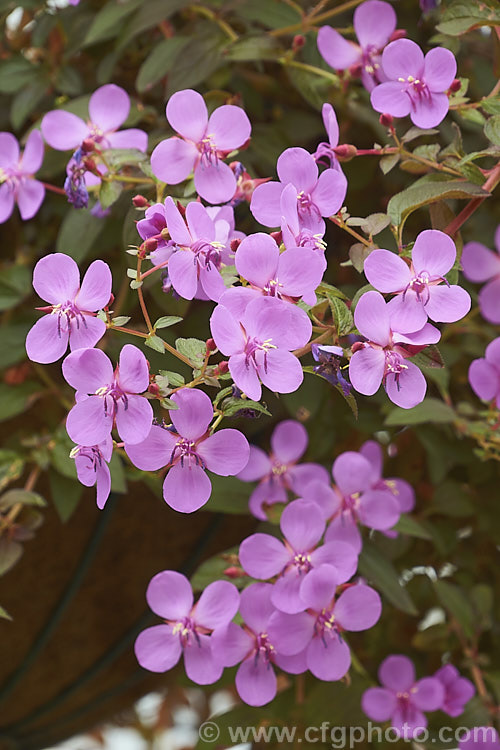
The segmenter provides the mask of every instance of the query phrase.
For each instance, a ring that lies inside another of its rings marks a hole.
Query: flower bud
[[[206,348],[207,352],[210,352],[215,351],[217,347],[213,338],[209,338],[206,343]]]
[[[157,249],[158,244],[158,240],[152,237],[146,239],[143,244],[144,249],[148,252],[151,252]]]
[[[304,47],[306,41],[305,36],[301,34],[298,34],[294,36],[292,43],[292,50],[295,52],[299,50],[303,47]]]
[[[138,194],[132,198],[132,202],[135,207],[138,208],[144,208],[149,206],[149,201],[143,196],[139,194]]]
[[[389,42],[395,41],[399,39],[406,38],[407,34],[406,30],[404,29],[395,29],[393,33],[392,33],[390,37]]]
[[[223,571],[223,574],[228,577],[233,579],[241,577],[246,575],[243,570],[242,568],[235,566],[230,566]]]
[[[87,153],[91,152],[95,150],[95,145],[94,141],[90,138],[85,138],[87,139],[84,139],[81,145],[82,152]]]
[[[282,245],[283,239],[281,230],[279,231],[271,232],[270,235],[275,241],[278,246]]]
[[[462,84],[460,80],[458,79],[454,79],[449,88],[449,93],[454,93],[458,92],[461,88]]]
[[[351,347],[351,350],[353,354],[361,349],[365,348],[364,347],[364,343],[359,341],[357,341],[353,343]]]
[[[346,161],[351,159],[357,155],[357,149],[354,145],[350,144],[341,144],[335,148],[334,147],[334,152],[339,160]]]
[[[391,128],[393,125],[393,116],[388,113],[382,113],[379,118],[379,123],[385,127]]]
[[[242,241],[241,239],[237,238],[231,240],[230,245],[231,252],[236,252],[238,248]]]

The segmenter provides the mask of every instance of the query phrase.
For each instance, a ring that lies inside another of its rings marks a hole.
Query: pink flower
[[[427,720],[423,712],[438,710],[442,706],[445,694],[442,682],[434,677],[428,677],[416,681],[414,665],[406,656],[391,655],[382,662],[379,669],[379,680],[383,687],[370,688],[363,694],[362,703],[363,710],[370,719],[380,722],[391,720],[392,726],[400,732],[402,737],[409,738],[418,735],[417,729],[427,727]]]
[[[359,632],[373,627],[380,618],[382,606],[379,594],[372,588],[361,583],[348,586],[336,599],[337,586],[343,582],[338,578],[336,569],[328,564],[323,564],[311,571],[303,580],[301,594],[306,611],[294,614],[278,612],[271,618],[268,629],[269,636],[280,652],[288,656],[295,656],[304,652],[307,667],[317,679],[328,681],[340,680],[348,672],[351,662],[350,649],[343,637],[344,631]]]
[[[437,322],[454,322],[464,317],[470,310],[471,302],[469,294],[460,286],[447,284],[445,277],[452,267],[456,259],[456,250],[454,242],[449,236],[438,230],[425,230],[418,235],[412,251],[411,265],[409,267],[404,259],[386,249],[374,250],[365,260],[364,271],[369,283],[382,293],[393,293],[398,295],[387,304],[391,317],[398,330],[407,333],[418,331],[424,326],[428,318]]]
[[[115,423],[121,439],[130,443],[138,443],[144,440],[150,432],[153,418],[153,410],[148,400],[139,394],[147,390],[149,383],[149,366],[144,354],[135,346],[128,344],[122,348],[118,365],[114,371],[110,360],[104,352],[98,349],[78,349],[67,356],[62,365],[63,374],[66,380],[76,391],[76,403],[67,415],[66,428],[71,439],[80,445],[91,446],[100,444],[108,438]]]
[[[468,376],[470,384],[475,394],[481,399],[485,401],[490,401],[495,400],[496,405],[500,410],[500,336],[489,343],[486,349],[485,358],[480,358],[473,361],[469,368]]]
[[[111,459],[113,448],[113,441],[109,435],[100,445],[86,446],[79,445],[74,447],[69,456],[74,459],[78,478],[81,483],[88,487],[96,485],[97,495],[97,505],[99,509],[103,509],[109,496],[111,488],[111,476],[108,464]]]
[[[281,205],[281,195],[287,185],[292,184],[297,190],[297,206],[300,225],[322,236],[325,231],[325,224],[322,217],[329,217],[341,208],[347,191],[347,182],[343,173],[335,169],[326,169],[319,175],[315,158],[303,148],[288,148],[279,156],[277,163],[277,171],[280,182],[271,181],[257,187],[253,193],[250,209],[256,220],[265,226],[272,227],[280,226],[282,214]]]
[[[449,101],[446,92],[455,78],[457,69],[455,57],[449,50],[439,47],[431,49],[425,56],[417,44],[407,39],[400,39],[389,44],[385,49],[382,56],[382,66],[386,81],[375,87],[371,94],[371,104],[376,111],[390,114],[395,117],[403,117],[410,115],[413,124],[421,128],[433,128],[443,120],[449,110]]]
[[[470,701],[475,694],[475,688],[471,681],[461,676],[458,670],[452,664],[446,664],[435,673],[434,677],[440,680],[445,690],[444,700],[440,710],[453,717],[457,717],[463,713],[465,705]]]
[[[261,396],[261,382],[271,390],[280,393],[289,393],[295,391],[300,385],[303,379],[303,371],[299,360],[290,351],[304,346],[309,340],[312,329],[310,320],[304,317],[297,308],[280,300],[270,297],[261,297],[249,303],[240,318],[235,318],[228,309],[219,304],[215,309],[210,319],[212,335],[219,350],[229,358],[229,370],[236,385],[251,399],[259,400]]]
[[[324,103],[322,109],[322,118],[328,138],[328,143],[322,142],[319,144],[314,155],[315,160],[319,163],[324,163],[323,159],[327,159],[330,167],[342,172],[335,150],[338,145],[339,137],[339,127],[335,111],[331,104]]]
[[[320,509],[314,502],[299,499],[292,502],[283,511],[280,522],[280,526],[284,539],[283,543],[276,537],[261,533],[254,534],[243,541],[239,550],[239,558],[242,566],[246,573],[254,578],[265,580],[278,576],[271,595],[271,601],[278,610],[292,614],[304,611],[308,605],[302,594],[305,584],[311,572],[321,565],[327,563],[338,584],[345,582],[355,573],[359,556],[350,544],[335,541],[321,545],[320,541],[324,533],[326,524]]]
[[[428,323],[419,331],[407,335],[393,331],[390,311],[381,294],[373,290],[362,295],[355,309],[354,318],[356,326],[362,335],[366,337],[367,342],[356,349],[350,360],[349,374],[352,385],[358,392],[369,396],[377,392],[382,382],[391,401],[402,408],[412,408],[424,399],[426,391],[426,381],[418,367],[406,359],[411,356],[405,345],[421,346],[436,343],[440,337],[440,332]]]
[[[0,132],[0,223],[7,221],[13,212],[15,202],[17,202],[20,214],[23,220],[31,219],[38,211],[43,201],[45,194],[45,189],[42,183],[34,178],[34,174],[39,170],[42,164],[44,152],[43,141],[39,130],[33,130],[28,137],[24,151],[21,157],[17,139],[9,132]]]
[[[171,396],[180,408],[168,412],[173,423],[171,429],[153,425],[148,436],[143,441],[126,442],[125,449],[133,464],[143,471],[155,471],[164,467],[169,467],[163,486],[163,496],[168,505],[179,512],[190,513],[204,505],[211,495],[211,482],[206,473],[207,469],[221,476],[232,476],[242,470],[248,461],[249,453],[248,442],[240,431],[233,429],[222,429],[213,434],[209,434],[209,425],[213,418],[213,407],[210,398],[201,390],[185,388],[178,391]]]
[[[78,116],[64,110],[52,110],[44,116],[41,126],[43,136],[46,142],[53,148],[61,151],[74,150],[86,140],[91,140],[101,149],[123,148],[136,149],[145,152],[147,148],[148,138],[146,132],[134,128],[117,132],[129,115],[130,107],[130,99],[125,90],[114,84],[107,84],[97,89],[90,98],[89,105],[89,118],[86,122]]]
[[[500,325],[500,225],[496,229],[494,242],[496,252],[492,251],[479,242],[469,242],[464,245],[461,259],[464,275],[467,280],[476,283],[487,282],[479,294],[479,306],[482,316],[491,323]]]
[[[66,351],[69,342],[71,350],[94,347],[106,332],[106,324],[94,314],[109,302],[111,294],[112,278],[109,266],[101,260],[94,261],[89,267],[80,286],[80,272],[77,264],[71,257],[60,253],[46,255],[36,264],[33,275],[33,286],[38,295],[49,304],[48,308],[39,308],[48,313],[36,322],[27,335],[26,346],[28,357],[33,361],[46,364],[57,361]]]
[[[229,153],[243,146],[250,138],[251,126],[247,116],[243,109],[232,105],[225,105],[217,108],[209,118],[206,106],[202,96],[197,92],[189,89],[174,93],[167,103],[166,116],[170,126],[181,136],[167,139],[161,142],[154,150],[151,157],[151,168],[156,176],[168,184],[177,184],[184,181],[194,169],[194,177],[195,187],[200,196],[211,203],[222,203],[230,200],[236,192],[236,178],[230,167],[220,160]]]
[[[271,452],[269,456],[255,445],[251,445],[249,460],[245,468],[237,476],[243,481],[259,481],[258,485],[251,495],[249,501],[249,510],[259,519],[268,520],[263,507],[278,503],[286,503],[288,499],[288,491],[292,491],[297,495],[301,495],[307,486],[314,481],[324,484],[328,482],[328,474],[325,468],[316,463],[297,463],[307,450],[308,438],[307,432],[303,425],[294,420],[284,420],[275,427],[271,437]]]
[[[329,26],[320,27],[317,39],[318,48],[321,55],[332,68],[339,70],[351,68],[356,72],[360,72],[363,84],[368,91],[372,90],[376,85],[385,79],[380,64],[380,51],[388,42],[396,27],[396,13],[390,4],[379,0],[368,0],[357,7],[354,13],[354,29],[358,38],[359,44],[347,40],[338,32]]]
[[[148,586],[146,596],[149,605],[153,612],[164,619],[166,623],[148,628],[140,633],[135,642],[135,653],[140,666],[152,672],[164,672],[175,667],[183,654],[186,673],[191,680],[201,685],[212,684],[220,678],[223,668],[216,659],[212,644],[211,632],[216,628],[222,628],[230,622],[238,610],[239,598],[238,591],[234,585],[225,581],[217,581],[208,585],[197,602],[193,605],[193,593],[188,578],[177,572],[168,570],[157,574],[151,580]]]

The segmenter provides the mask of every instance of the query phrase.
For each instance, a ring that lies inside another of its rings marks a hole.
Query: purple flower
[[[485,401],[491,401],[495,399],[496,406],[500,409],[500,337],[490,342],[485,351],[485,358],[476,359],[471,364],[469,368],[468,376],[470,384],[475,394],[481,399]]]
[[[143,353],[135,346],[128,344],[121,349],[118,365],[114,371],[111,361],[104,352],[98,349],[79,349],[69,354],[63,362],[62,369],[65,379],[76,391],[76,403],[67,415],[66,428],[71,439],[78,444],[88,446],[98,445],[108,438],[115,422],[121,439],[131,444],[143,441],[150,432],[153,418],[153,411],[148,399],[138,395],[147,389],[149,384],[149,370],[148,363]]]
[[[79,147],[68,163],[66,169],[67,176],[64,185],[64,189],[68,198],[68,202],[72,204],[77,209],[87,208],[89,198],[86,179],[87,172],[86,168],[82,162],[82,151]]]
[[[371,489],[378,490],[390,491],[394,496],[398,502],[401,514],[411,512],[415,505],[415,493],[412,487],[406,480],[399,478],[390,478],[384,479],[382,475],[383,465],[383,453],[380,444],[374,441],[366,441],[359,450],[359,453],[369,461],[373,469]]]
[[[173,424],[171,429],[153,425],[148,436],[140,442],[125,441],[125,451],[136,467],[144,471],[155,471],[166,466],[170,467],[163,484],[163,496],[168,505],[179,512],[189,513],[195,511],[207,502],[211,493],[211,481],[204,471],[207,469],[221,476],[233,476],[246,466],[249,456],[249,445],[242,433],[234,429],[224,429],[209,435],[209,425],[213,418],[213,407],[210,398],[201,390],[185,388],[178,391],[171,396],[179,408],[169,412]]]
[[[340,504],[325,492],[319,496],[326,517],[330,517],[333,509],[334,517],[326,533],[325,540],[329,542],[345,534],[346,540],[353,544],[359,553],[361,546],[361,537],[356,526],[358,522],[367,527],[382,531],[389,529],[398,522],[401,512],[400,503],[393,492],[380,477],[378,466],[374,465],[366,456],[354,451],[348,451],[339,455],[333,464],[332,471],[337,493],[341,500]],[[306,492],[307,497],[314,497],[310,492]]]
[[[455,77],[457,68],[454,54],[447,49],[439,47],[431,49],[425,56],[417,44],[407,39],[400,39],[389,44],[385,49],[382,56],[382,66],[386,81],[377,86],[371,93],[371,102],[374,109],[379,112],[391,114],[395,117],[403,117],[409,115],[413,123],[420,128],[433,128],[443,120],[449,110],[449,101],[446,93]]]
[[[70,257],[60,252],[44,256],[36,265],[33,274],[33,286],[38,295],[50,305],[40,309],[48,314],[39,319],[28,333],[26,341],[26,350],[30,360],[45,364],[57,361],[66,351],[69,342],[71,350],[93,347],[102,337],[106,330],[106,324],[94,314],[110,301],[112,281],[111,271],[105,262],[97,260],[90,265],[80,286],[80,273],[77,263]]]
[[[290,351],[303,346],[309,341],[312,329],[310,320],[301,314],[298,308],[272,297],[260,297],[249,303],[241,317],[235,318],[228,309],[219,304],[215,309],[210,319],[211,331],[217,347],[224,355],[229,357],[229,370],[235,383],[250,399],[257,400],[261,399],[261,382],[271,390],[280,393],[289,393],[297,390],[303,379],[303,371],[299,360]]]
[[[170,236],[175,245],[174,252],[169,259],[168,264],[169,278],[176,292],[185,299],[193,299],[197,293],[199,285],[208,298],[217,301],[226,289],[220,273],[222,244],[216,240],[216,228],[215,223],[208,214],[206,208],[197,202],[190,202],[186,209],[186,224],[172,198],[168,197],[165,202],[165,215]]]
[[[322,109],[322,118],[328,138],[328,143],[322,142],[319,144],[314,155],[315,160],[319,163],[323,163],[324,159],[328,160],[328,165],[332,168],[342,171],[336,154],[335,150],[338,145],[339,137],[339,127],[335,111],[331,104],[324,103]]]
[[[386,80],[381,69],[380,60],[380,50],[385,47],[396,27],[396,14],[391,5],[381,0],[369,0],[360,5],[354,12],[354,29],[358,38],[359,44],[348,41],[338,32],[329,26],[321,27],[318,33],[317,41],[319,52],[328,64],[334,69],[343,70],[350,68],[360,72],[363,84],[369,92],[380,82]]]
[[[375,250],[365,259],[364,271],[369,283],[382,293],[392,293],[398,295],[388,303],[391,319],[397,323],[397,329],[405,333],[415,332],[421,330],[429,318],[437,322],[454,322],[465,316],[470,310],[471,302],[469,294],[460,286],[448,284],[444,276],[452,268],[456,258],[456,249],[453,240],[447,235],[437,230],[425,230],[419,234],[413,247],[411,265],[408,266],[404,259],[387,250]]]
[[[285,300],[292,303],[301,298],[308,304],[316,304],[315,290],[321,282],[324,270],[323,261],[319,254],[308,248],[292,248],[281,253],[274,239],[265,233],[255,233],[243,239],[236,252],[234,261],[238,274],[251,285],[243,287],[234,287],[226,291],[219,301],[236,316],[242,314],[250,301],[263,295]],[[307,317],[306,313],[298,308],[302,314]]]
[[[500,224],[495,233],[495,245],[496,253],[490,250],[480,243],[476,242],[469,242],[464,245],[461,259],[464,275],[466,279],[475,283],[487,282],[479,294],[479,307],[482,315],[485,319],[494,324],[500,324]]]
[[[109,496],[111,485],[111,476],[108,464],[111,459],[113,448],[113,441],[109,435],[100,445],[89,446],[77,445],[71,450],[70,457],[74,459],[78,478],[81,483],[88,487],[96,485],[97,495],[97,505],[99,509],[103,509]]]
[[[318,177],[318,168],[314,157],[303,148],[288,148],[279,156],[277,163],[277,171],[280,182],[271,181],[257,187],[252,196],[250,209],[256,220],[268,227],[280,227],[282,214],[281,205],[281,195],[287,184],[292,184],[297,190],[296,201],[300,225],[323,237],[325,230],[325,224],[322,217],[329,217],[341,208],[346,194],[347,182],[343,173],[335,169],[326,169]]]
[[[355,390],[365,395],[372,395],[377,392],[382,382],[391,401],[402,408],[412,408],[424,399],[427,385],[423,375],[416,365],[406,360],[411,354],[404,348],[404,344],[420,346],[436,343],[440,337],[440,332],[428,323],[419,331],[406,335],[394,331],[392,327],[393,318],[390,313],[390,309],[379,292],[369,291],[362,295],[355,309],[354,318],[356,326],[360,332],[368,341],[364,344],[357,344],[350,361],[349,370],[350,381]]]
[[[249,507],[254,516],[262,520],[268,520],[262,506],[278,503],[287,503],[289,490],[300,496],[310,483],[316,480],[324,484],[328,482],[328,474],[325,468],[317,464],[311,463],[296,464],[305,453],[308,442],[308,434],[303,425],[294,420],[284,420],[276,426],[271,437],[271,452],[269,456],[257,446],[251,445],[248,464],[237,476],[243,481],[259,481],[257,488],[253,491],[249,501]]]
[[[500,738],[496,730],[490,726],[482,726],[466,730],[459,742],[459,750],[471,750],[478,748],[481,750],[500,750]]]
[[[233,666],[241,662],[236,675],[236,688],[241,699],[246,703],[253,706],[261,706],[267,704],[275,697],[277,690],[277,680],[273,665],[293,673],[299,673],[306,670],[305,660],[301,660],[281,654],[271,640],[268,633],[269,624],[276,611],[271,601],[273,585],[264,583],[254,583],[242,591],[240,599],[240,613],[244,621],[244,629],[233,623],[214,631],[212,638],[212,646],[214,653],[222,666]]]
[[[52,148],[62,151],[74,150],[86,140],[92,140],[99,149],[126,148],[147,151],[148,137],[144,131],[134,128],[117,132],[129,115],[130,107],[130,99],[125,90],[114,84],[107,84],[97,89],[89,99],[89,118],[86,122],[78,116],[64,110],[53,110],[45,115],[41,124],[42,133],[45,140]]]
[[[338,346],[330,346],[313,344],[311,348],[311,352],[315,361],[320,364],[314,366],[314,372],[320,375],[330,382],[334,386],[340,385],[345,396],[349,395],[351,391],[351,387],[347,380],[343,377],[341,370],[340,358],[344,357],[343,349]]]
[[[10,132],[0,132],[0,223],[7,221],[13,212],[15,202],[17,202],[20,214],[23,220],[31,219],[38,211],[43,201],[45,194],[44,184],[34,178],[34,174],[41,168],[44,152],[44,147],[41,135],[38,130],[33,130],[28,137],[24,151],[21,157],[18,141]]]
[[[307,611],[296,614],[275,613],[270,620],[268,630],[269,636],[280,652],[289,656],[294,656],[305,650],[306,665],[313,675],[321,680],[330,681],[338,680],[345,676],[350,667],[351,659],[349,647],[342,635],[344,631],[358,632],[371,628],[379,620],[382,607],[380,597],[376,591],[367,585],[361,584],[349,585],[336,600],[337,585],[341,582],[337,577],[335,568],[328,564],[324,564],[310,572],[303,582],[301,593]]]
[[[434,677],[440,680],[444,688],[445,694],[443,703],[439,708],[453,718],[462,714],[466,703],[471,700],[475,693],[475,688],[471,681],[461,676],[458,670],[452,664],[447,664],[439,669],[435,674]]]
[[[140,633],[135,642],[135,652],[137,660],[142,667],[153,672],[164,672],[174,667],[183,653],[186,673],[191,680],[202,685],[214,683],[220,678],[223,668],[214,657],[210,633],[216,628],[224,627],[230,622],[238,610],[239,598],[238,591],[234,585],[225,581],[215,581],[206,587],[197,603],[193,605],[193,594],[190,582],[185,576],[177,572],[168,570],[157,574],[150,581],[146,594],[148,604],[153,612],[164,619],[166,623],[148,628]]]
[[[170,126],[181,136],[165,139],[155,148],[151,157],[151,168],[156,176],[168,184],[177,184],[183,182],[194,169],[194,181],[196,190],[202,198],[211,203],[224,203],[232,198],[236,190],[236,178],[230,167],[220,160],[229,153],[243,146],[251,136],[251,127],[248,117],[242,108],[231,105],[226,105],[216,108],[209,118],[206,105],[202,96],[191,88],[174,93],[167,103],[166,116]]]
[[[404,656],[396,655],[391,655],[384,660],[380,666],[378,674],[379,680],[383,687],[369,688],[362,696],[362,707],[365,714],[372,720],[382,722],[390,719],[394,728],[400,732],[402,737],[409,738],[418,735],[418,729],[427,727],[427,720],[423,712],[438,710],[443,704],[445,693],[443,686],[439,679],[429,677],[416,681],[414,666],[410,659]]]
[[[320,508],[313,502],[300,499],[293,502],[284,509],[279,523],[284,539],[284,543],[269,534],[257,533],[244,540],[240,546],[239,555],[240,562],[246,573],[254,578],[265,580],[278,576],[271,595],[271,602],[278,610],[292,614],[304,611],[308,605],[302,595],[303,588],[310,572],[325,562],[330,566],[337,583],[344,583],[355,573],[359,557],[353,547],[346,543],[336,542],[320,545],[320,540],[324,533],[326,524]]]

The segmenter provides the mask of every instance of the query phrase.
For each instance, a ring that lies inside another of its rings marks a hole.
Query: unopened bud
[[[382,113],[379,118],[379,123],[385,127],[391,128],[393,125],[393,119],[394,119],[392,115],[388,113]]]
[[[160,390],[157,384],[155,383],[150,383],[148,387],[148,392],[155,396],[160,397]]]
[[[186,207],[178,201],[177,200],[176,204],[179,211],[181,215],[182,216],[184,217],[186,213]]]
[[[242,568],[235,566],[230,566],[223,571],[223,574],[228,577],[234,579],[246,575],[242,569]]]
[[[206,348],[207,352],[215,351],[217,347],[215,342],[213,338],[209,338],[206,342]]]
[[[341,144],[334,149],[336,155],[339,160],[346,161],[351,159],[357,155],[357,149],[354,145],[350,144]]]
[[[279,231],[272,232],[271,231],[270,236],[274,239],[278,246],[280,246],[283,241],[282,233],[281,230]]]
[[[395,29],[391,35],[389,41],[390,42],[394,41],[399,39],[406,38],[408,32],[404,29]]]
[[[94,142],[91,138],[88,138],[84,139],[81,145],[82,152],[87,153],[93,152],[95,148],[95,144]]]
[[[148,206],[149,206],[149,201],[143,196],[139,194],[132,198],[132,201],[133,205],[137,208],[144,208]]]
[[[230,245],[231,252],[236,252],[238,248],[242,241],[241,239],[237,238],[231,240]]]
[[[304,35],[300,34],[294,36],[292,44],[292,50],[296,52],[297,51],[304,47],[306,40]]]
[[[462,85],[461,81],[458,79],[454,79],[449,88],[450,93],[455,93],[459,91],[461,89]]]
[[[151,252],[157,249],[158,245],[158,240],[152,237],[147,239],[146,239],[143,244],[144,249],[148,252]]]
[[[217,365],[218,373],[220,374],[224,374],[228,372],[229,368],[228,362],[224,360]]]
[[[82,160],[83,164],[83,165],[87,170],[100,176],[99,172],[98,172],[96,163],[95,163],[94,159],[90,158],[91,157],[87,157]]]
[[[357,341],[353,343],[351,347],[351,350],[353,354],[361,349],[365,348],[364,347],[364,343],[359,341]]]

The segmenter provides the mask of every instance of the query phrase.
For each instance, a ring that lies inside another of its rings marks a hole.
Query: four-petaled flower
[[[416,730],[427,727],[427,720],[423,712],[438,710],[443,704],[445,693],[443,686],[440,680],[434,677],[427,677],[416,681],[414,665],[409,658],[399,655],[391,655],[382,662],[379,668],[379,680],[383,687],[370,688],[363,694],[362,703],[363,711],[371,720],[384,722],[390,719],[393,727],[399,731],[402,737],[409,739],[418,734]]]
[[[389,44],[382,53],[382,68],[386,80],[375,87],[371,93],[371,103],[376,111],[390,114],[395,117],[403,117],[409,115],[415,126],[422,128],[433,128],[443,120],[449,110],[449,100],[446,93],[455,78],[457,67],[455,58],[452,52],[444,48],[438,47],[432,49],[425,55],[416,43],[407,39],[400,39]]]
[[[217,347],[224,355],[229,357],[229,370],[236,385],[251,399],[259,400],[261,396],[261,382],[271,390],[280,393],[294,392],[302,383],[303,373],[300,362],[290,351],[303,346],[309,341],[312,329],[310,320],[304,316],[299,308],[272,297],[260,297],[249,303],[242,315],[236,319],[227,308],[220,304],[216,307],[210,319],[212,335]]]
[[[357,551],[349,544],[337,541],[320,545],[320,541],[325,531],[326,524],[320,508],[313,502],[300,499],[294,501],[284,509],[279,523],[284,539],[284,543],[275,537],[267,534],[257,533],[245,539],[239,547],[239,560],[246,573],[254,578],[265,580],[278,576],[271,595],[271,601],[278,610],[292,614],[304,611],[309,605],[302,595],[306,581],[312,571],[322,564],[328,564],[338,584],[345,582],[355,573],[358,561]]]
[[[88,446],[78,445],[73,448],[69,456],[74,459],[78,478],[81,483],[88,487],[96,485],[96,501],[99,509],[103,509],[109,496],[111,485],[111,476],[108,464],[111,459],[113,450],[113,441],[109,435],[103,442],[98,445]]]
[[[164,672],[174,667],[183,653],[186,672],[191,680],[201,685],[212,684],[219,679],[223,670],[213,650],[211,633],[214,629],[223,627],[229,623],[237,612],[239,601],[238,591],[234,585],[225,581],[216,581],[208,585],[195,605],[191,585],[187,578],[178,572],[168,570],[157,574],[150,581],[146,594],[148,604],[153,612],[164,619],[166,623],[148,628],[140,633],[135,642],[135,654],[140,665],[151,672]]]
[[[437,671],[434,675],[442,683],[445,692],[443,704],[440,706],[440,710],[453,717],[457,717],[463,713],[465,705],[475,695],[475,689],[473,683],[469,680],[461,676],[458,670],[451,664],[446,664]]]
[[[318,167],[313,156],[303,148],[287,148],[277,160],[277,171],[280,182],[271,181],[257,187],[252,196],[250,209],[256,220],[265,226],[272,227],[279,227],[282,219],[281,198],[283,190],[290,183],[296,188],[297,194],[296,201],[300,225],[316,234],[324,235],[325,223],[322,217],[329,217],[341,208],[347,191],[347,181],[343,173],[337,169],[327,169],[318,175]]]
[[[130,443],[138,443],[144,440],[150,432],[153,418],[153,410],[148,400],[139,394],[147,390],[149,383],[149,366],[144,354],[135,346],[128,344],[121,349],[118,365],[114,371],[111,361],[103,351],[98,349],[79,349],[69,354],[63,362],[62,369],[65,379],[76,391],[76,403],[67,415],[66,428],[71,439],[77,444],[91,446],[103,442],[110,434],[115,423],[121,439]]]
[[[28,137],[23,154],[21,156],[18,142],[14,135],[8,132],[0,132],[0,223],[7,221],[10,217],[17,201],[20,214],[23,220],[31,219],[38,211],[43,201],[45,194],[44,184],[34,178],[34,174],[41,168],[44,154],[44,147],[42,137],[39,130],[33,130]]]
[[[328,482],[328,473],[323,466],[313,463],[297,463],[306,451],[309,436],[303,425],[294,420],[284,420],[275,427],[271,437],[271,452],[269,456],[261,449],[254,445],[250,445],[250,455],[247,465],[237,476],[243,481],[259,481],[258,485],[252,493],[249,500],[249,508],[253,515],[262,520],[268,520],[263,507],[278,503],[286,503],[288,499],[288,490],[292,491],[299,496],[313,480],[324,484]]]
[[[339,70],[351,69],[354,74],[360,75],[365,88],[370,91],[379,83],[386,80],[381,67],[380,52],[388,42],[396,27],[396,13],[390,4],[379,0],[368,0],[355,9],[353,23],[359,44],[346,40],[340,33],[329,26],[321,27],[318,33],[317,41],[319,52],[327,63],[333,68]]]
[[[460,286],[448,284],[444,276],[452,267],[456,258],[456,250],[454,242],[449,236],[438,230],[425,230],[418,235],[413,248],[410,267],[402,258],[387,250],[381,249],[375,250],[365,259],[364,271],[369,283],[382,293],[392,293],[398,295],[389,302],[390,317],[400,332],[409,333],[421,330],[429,318],[437,322],[454,322],[465,316],[470,310],[471,302],[469,294]]]
[[[154,150],[151,157],[151,168],[156,176],[168,184],[177,184],[184,181],[194,169],[194,181],[196,190],[202,198],[213,204],[229,201],[235,193],[237,185],[236,177],[230,167],[221,160],[229,153],[243,146],[250,139],[251,127],[248,117],[242,108],[231,105],[224,105],[215,109],[209,119],[206,105],[203,98],[198,92],[189,89],[173,93],[168,102],[166,109],[166,117],[171,126],[179,135],[162,141]]]
[[[40,310],[49,313],[36,322],[27,335],[26,346],[28,357],[33,361],[46,364],[57,361],[66,351],[69,342],[71,350],[94,347],[107,330],[104,321],[95,316],[95,312],[101,309],[110,301],[112,278],[109,266],[101,260],[94,261],[89,267],[80,286],[80,273],[77,263],[69,256],[59,253],[45,255],[36,265],[33,274],[33,286],[38,295],[50,305]]]
[[[41,124],[42,133],[45,140],[52,148],[62,151],[74,150],[87,140],[93,141],[101,150],[120,148],[135,149],[146,152],[148,143],[147,134],[142,130],[133,128],[117,132],[129,115],[130,107],[130,98],[124,89],[114,84],[106,84],[95,91],[89,99],[89,119],[85,121],[73,113],[62,110],[52,110],[45,115]]]
[[[125,440],[125,451],[136,467],[145,471],[155,471],[166,466],[170,467],[163,484],[163,495],[166,502],[175,510],[186,513],[195,511],[207,502],[211,493],[211,481],[205,473],[206,469],[222,476],[235,475],[247,465],[249,454],[249,445],[242,433],[234,429],[224,429],[210,435],[209,426],[213,418],[213,407],[210,398],[201,390],[185,388],[178,391],[172,395],[172,400],[180,407],[169,412],[172,423],[172,429],[154,425],[145,440],[131,444]]]
[[[418,367],[406,359],[410,356],[404,345],[420,346],[437,343],[440,338],[440,332],[427,322],[420,331],[409,334],[398,333],[392,328],[393,320],[389,308],[379,292],[369,291],[362,295],[355,309],[354,320],[357,328],[368,341],[364,344],[357,345],[349,363],[349,375],[351,383],[355,390],[365,395],[372,395],[377,392],[382,382],[391,401],[402,408],[412,408],[424,399],[426,391],[426,381]]]

